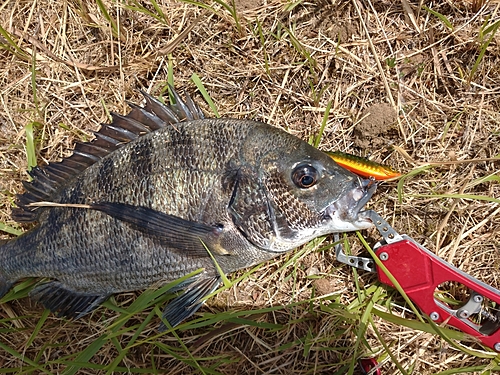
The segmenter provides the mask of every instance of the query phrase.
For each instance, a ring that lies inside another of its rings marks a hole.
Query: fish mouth
[[[328,206],[324,212],[324,216],[331,221],[330,227],[337,231],[350,231],[366,229],[373,225],[371,220],[365,215],[363,215],[363,208],[375,192],[377,187],[377,182],[373,179],[359,179],[357,185],[346,193],[339,199]]]

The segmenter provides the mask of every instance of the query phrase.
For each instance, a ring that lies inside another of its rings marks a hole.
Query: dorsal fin
[[[186,100],[182,100],[172,86],[169,86],[176,102],[172,105],[166,105],[141,90],[146,103],[144,108],[130,103],[131,111],[126,117],[112,112],[112,124],[103,124],[91,142],[85,143],[76,143],[73,154],[59,162],[50,163],[43,167],[36,167],[27,173],[34,179],[30,182],[23,182],[26,192],[17,196],[16,203],[18,207],[12,209],[12,218],[17,221],[27,223],[37,221],[42,210],[28,206],[32,203],[43,201],[52,201],[61,187],[66,185],[71,179],[96,162],[131,141],[140,137],[145,134],[167,126],[181,122],[204,118],[202,111],[193,101],[189,95],[185,94]]]

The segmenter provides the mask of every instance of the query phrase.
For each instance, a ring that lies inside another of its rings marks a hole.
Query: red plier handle
[[[368,211],[364,214],[371,219],[384,239],[374,246],[375,253],[389,272],[397,281],[410,299],[425,314],[438,323],[445,322],[463,332],[475,337],[486,346],[500,353],[500,291],[476,279],[440,258],[408,236],[399,234],[383,219],[375,211]],[[461,284],[469,289],[470,297],[458,307],[452,307],[437,298],[435,293],[439,286],[447,282],[453,282]],[[394,287],[389,277],[379,266],[368,263],[369,258],[349,257],[343,254],[347,264],[377,272],[379,280],[384,284]]]

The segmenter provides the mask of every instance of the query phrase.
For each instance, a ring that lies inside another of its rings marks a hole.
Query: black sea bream
[[[77,144],[73,155],[61,162],[35,168],[30,173],[34,181],[25,183],[26,192],[18,197],[12,217],[17,221],[38,223],[33,229],[0,247],[0,297],[4,295],[16,281],[28,277],[49,278],[33,289],[32,296],[46,307],[62,316],[78,318],[90,312],[114,293],[143,289],[168,283],[201,268],[202,272],[182,284],[184,293],[167,306],[164,316],[173,327],[194,313],[201,305],[205,297],[219,286],[221,278],[214,261],[227,273],[265,261],[325,234],[368,228],[372,224],[360,212],[375,190],[375,185],[338,166],[329,156],[296,137],[265,123],[231,118],[207,119],[189,96],[184,101],[174,92],[176,103],[168,107],[145,93],[145,108],[132,105],[132,111],[126,116],[113,114],[113,123],[103,126],[92,142]]]

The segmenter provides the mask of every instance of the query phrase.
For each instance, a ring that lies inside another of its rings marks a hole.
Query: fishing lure
[[[364,177],[372,177],[378,180],[383,180],[398,177],[402,174],[388,166],[374,162],[362,157],[338,151],[326,152],[336,163],[352,172]]]

